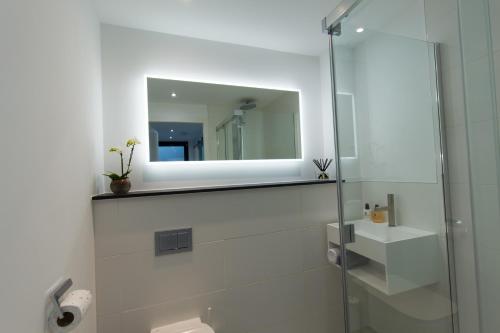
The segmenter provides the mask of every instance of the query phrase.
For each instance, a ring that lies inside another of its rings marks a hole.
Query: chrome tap
[[[381,207],[377,207],[373,210],[378,211],[387,211],[388,213],[388,223],[389,227],[393,227],[397,226],[395,216],[394,194],[388,194],[387,197],[387,206]]]

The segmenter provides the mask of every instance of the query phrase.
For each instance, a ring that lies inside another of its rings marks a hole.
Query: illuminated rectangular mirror
[[[152,78],[147,78],[150,162],[225,160],[301,159],[300,106],[300,92],[184,81]]]

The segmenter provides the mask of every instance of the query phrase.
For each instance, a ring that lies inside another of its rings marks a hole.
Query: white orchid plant
[[[131,164],[133,157],[135,146],[141,143],[137,138],[131,138],[126,143],[126,147],[130,149],[128,159],[128,163],[126,169],[124,169],[124,155],[123,150],[117,147],[113,147],[109,149],[109,153],[115,153],[119,154],[120,158],[121,166],[121,172],[120,174],[112,172],[106,172],[104,175],[108,177],[112,180],[122,180],[127,179],[132,171],[131,168]]]

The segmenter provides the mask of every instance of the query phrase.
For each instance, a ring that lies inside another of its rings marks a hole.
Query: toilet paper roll
[[[340,265],[341,254],[340,249],[336,248],[330,248],[327,255],[328,257],[328,261],[332,264],[336,265]]]
[[[60,306],[64,315],[62,319],[58,317],[58,313],[54,310],[49,317],[48,326],[52,333],[63,333],[70,332],[76,328],[80,324],[92,302],[92,295],[90,291],[86,290],[76,290],[71,292],[60,300]]]

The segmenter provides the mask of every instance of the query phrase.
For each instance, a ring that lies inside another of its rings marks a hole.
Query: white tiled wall
[[[149,163],[148,149],[143,146],[134,153],[131,180],[136,190],[244,183],[284,179],[311,178],[314,174],[314,165],[309,161],[319,156],[325,156],[323,136],[323,131],[331,131],[331,127],[324,128],[323,122],[327,122],[331,108],[322,110],[321,99],[319,58],[238,45],[102,24],[101,29],[103,84],[103,127],[105,147],[120,146],[124,139],[134,135],[144,142],[148,142],[148,116],[145,77],[150,76],[161,78],[275,89],[300,90],[301,128],[304,160],[258,161],[251,163],[180,163],[166,166],[161,163]],[[111,170],[118,167],[116,159],[106,153],[104,157],[105,170]],[[325,34],[325,49],[329,43]]]
[[[149,333],[151,328],[198,316],[211,323],[217,333],[312,332],[343,332],[340,272],[326,262],[326,223],[336,219],[336,187],[324,185],[192,194],[157,197],[121,199],[94,202],[98,333]],[[194,246],[192,252],[154,257],[154,231],[193,227]]]
[[[498,135],[498,115],[495,104],[495,94],[498,99],[499,91],[494,89],[493,67],[496,67],[496,81],[499,82],[498,69],[500,65],[500,26],[500,0],[480,0],[476,1],[458,0],[427,1],[429,33],[434,40],[443,43],[443,71],[444,95],[450,168],[451,201],[454,218],[463,222],[454,228],[456,262],[461,332],[497,332],[500,325],[499,317],[490,310],[498,308],[499,293],[496,285],[490,282],[500,280],[500,272],[497,258],[500,254],[499,249],[495,246],[500,235],[500,219],[498,185],[499,156]],[[460,47],[463,48],[462,63],[458,62],[461,58]],[[490,40],[490,27],[492,32]]]

